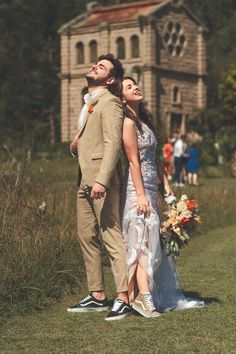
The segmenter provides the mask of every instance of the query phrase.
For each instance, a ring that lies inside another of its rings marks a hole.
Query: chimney
[[[96,8],[100,5],[99,4],[98,1],[91,1],[86,4],[86,8],[87,12],[91,12]]]

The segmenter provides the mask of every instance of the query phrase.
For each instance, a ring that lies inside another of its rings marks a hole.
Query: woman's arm
[[[174,192],[173,192],[166,175],[165,174],[161,165],[161,163],[159,158],[157,155],[156,159],[157,169],[157,174],[158,178],[161,182],[163,184],[165,193],[164,196],[167,197],[171,195],[174,195]]]
[[[145,192],[141,172],[141,168],[139,158],[139,153],[137,140],[137,136],[135,122],[128,118],[125,118],[123,128],[123,142],[128,161],[129,161],[130,170],[133,182],[136,190],[137,196],[137,209],[138,213],[143,213],[149,215],[150,213],[150,209],[149,202],[145,194]]]

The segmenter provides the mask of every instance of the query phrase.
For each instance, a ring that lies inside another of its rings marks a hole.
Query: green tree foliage
[[[198,1],[194,0],[185,0],[186,5],[190,7],[195,15],[196,14],[207,30],[206,37],[207,43],[208,79],[208,103],[209,107],[214,107],[219,105],[220,103],[218,92],[218,86],[223,74],[231,64],[236,54],[236,49],[233,43],[236,41],[236,4],[235,0],[202,0]]]
[[[227,72],[223,82],[219,85],[220,90],[220,94],[224,104],[225,110],[226,110],[234,115],[236,115],[236,62]]]
[[[86,1],[66,0],[30,0],[9,0],[0,2],[0,30],[1,34],[0,45],[0,73],[2,80],[0,88],[0,135],[1,141],[22,139],[22,136],[32,139],[36,142],[48,142],[50,138],[50,132],[52,123],[58,130],[59,124],[59,92],[60,84],[58,75],[60,62],[60,48],[59,37],[57,33],[58,28],[66,21],[77,15],[79,11],[84,11]]]
[[[236,63],[234,63],[231,68],[227,71],[225,76],[222,82],[219,86],[220,96],[222,100],[223,104],[224,118],[224,125],[221,129],[222,134],[219,134],[219,137],[218,137],[222,154],[225,157],[226,161],[230,161],[236,151],[236,91]]]
[[[217,0],[213,1],[209,0],[202,1],[190,0],[185,0],[185,3],[189,6],[202,22],[208,30],[206,34],[207,44],[207,56],[208,78],[207,82],[208,88],[208,107],[206,110],[196,114],[196,119],[189,122],[189,128],[194,129],[204,137],[203,145],[207,151],[208,142],[212,140],[211,148],[208,153],[209,157],[214,149],[214,142],[218,141],[221,153],[226,161],[230,161],[236,148],[236,123],[236,112],[233,108],[236,100],[233,82],[234,73],[228,70],[235,61],[236,53],[236,48],[234,44],[236,41],[236,2],[233,0]]]

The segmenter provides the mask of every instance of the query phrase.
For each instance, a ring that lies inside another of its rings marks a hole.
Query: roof
[[[112,23],[118,23],[123,21],[132,20],[137,20],[139,16],[146,16],[155,11],[158,7],[164,3],[169,2],[168,0],[148,0],[144,1],[137,1],[129,3],[107,6],[98,6],[93,9],[89,12],[84,13],[78,16],[70,21],[66,23],[59,29],[59,34],[70,28],[75,26],[78,27],[87,27],[94,26],[98,25],[103,22]]]
[[[147,16],[152,14],[164,6],[173,2],[170,0],[147,0],[145,1],[138,1],[116,5],[106,6],[97,6],[86,12],[78,16],[70,21],[66,23],[60,28],[58,32],[61,33],[70,29],[71,28],[81,28],[92,27],[100,24],[105,22],[109,24],[122,22],[136,20],[141,16]],[[198,20],[189,10],[186,6],[183,6],[188,13],[196,22],[200,24]]]
[[[144,15],[155,10],[157,6],[165,0],[148,0],[146,1],[135,2],[123,4],[110,6],[105,6],[97,7],[84,22],[82,25],[82,27],[92,26],[97,25],[102,22],[114,23],[123,21],[132,20],[136,20],[140,15]]]

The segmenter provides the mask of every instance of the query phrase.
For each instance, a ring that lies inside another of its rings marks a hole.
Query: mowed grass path
[[[78,301],[79,296],[86,295],[86,288],[79,294],[64,299],[62,303],[38,314],[1,320],[0,347],[0,353],[100,353],[116,354],[129,353],[217,353],[221,354],[236,353],[236,287],[235,283],[236,267],[236,226],[231,226],[226,228],[213,230],[204,235],[193,238],[188,247],[182,250],[181,257],[176,261],[181,280],[182,287],[187,294],[196,294],[205,299],[206,303],[206,308],[167,313],[156,319],[149,319],[133,316],[121,321],[109,322],[104,321],[105,313],[79,314],[70,314],[66,313],[66,307]],[[110,270],[107,266],[106,271],[106,283],[109,299],[114,295],[114,287]]]

